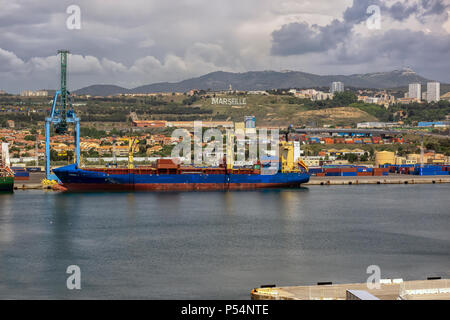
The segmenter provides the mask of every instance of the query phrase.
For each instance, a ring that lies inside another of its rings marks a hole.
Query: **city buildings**
[[[396,101],[397,103],[402,104],[410,104],[418,101],[414,98],[398,98]]]
[[[399,126],[399,123],[391,122],[363,122],[361,123],[357,123],[357,128],[388,128],[392,127]]]
[[[343,92],[344,90],[344,83],[342,82],[332,82],[330,90],[331,93],[339,92]]]
[[[382,105],[386,108],[388,108],[388,107],[396,102],[396,98],[392,95],[390,95],[385,92],[378,92],[374,94],[376,95],[375,96],[371,96],[359,95],[358,97],[358,101],[362,101],[365,103],[375,104]]]
[[[427,102],[438,102],[440,99],[440,83],[438,82],[428,82],[427,85]]]
[[[292,89],[288,91],[290,92],[289,93],[293,94],[295,97],[303,99],[309,99],[313,101],[318,101],[325,100],[329,99],[329,100],[333,99],[333,94],[320,91],[313,89],[305,89],[298,91],[296,89]]]
[[[442,96],[441,97],[442,100],[445,100],[450,101],[450,92],[448,92]]]
[[[255,125],[255,116],[245,116],[244,118],[245,128],[253,128],[257,127]]]
[[[421,84],[419,83],[411,83],[413,84],[409,84],[409,89],[408,98],[415,99],[419,100],[420,101],[422,97],[421,90]]]

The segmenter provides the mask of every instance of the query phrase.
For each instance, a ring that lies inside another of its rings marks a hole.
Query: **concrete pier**
[[[307,286],[298,286],[262,288],[256,288],[251,291],[251,299],[256,300],[347,300],[349,296],[348,290],[361,292],[362,291],[381,300],[450,300],[450,279],[423,280],[413,281],[404,281],[401,279],[386,279],[380,281],[380,288],[369,289],[366,283],[352,284],[339,284]]]
[[[325,177],[321,177],[311,176],[310,181],[303,186],[314,185],[348,185],[371,184],[427,184],[450,183],[450,175],[446,176],[425,176],[407,175],[393,174],[386,176],[366,176],[344,177],[333,176]]]

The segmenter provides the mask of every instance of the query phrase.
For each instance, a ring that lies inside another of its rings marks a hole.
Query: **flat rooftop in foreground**
[[[401,279],[387,279],[381,281],[379,289],[369,289],[366,283],[348,284],[315,285],[313,286],[298,286],[263,288],[255,288],[251,293],[251,298],[255,300],[347,300],[347,290],[358,292],[364,291],[368,293],[367,295],[361,293],[361,297],[368,296],[373,296],[381,300],[450,300],[450,279],[404,281]]]

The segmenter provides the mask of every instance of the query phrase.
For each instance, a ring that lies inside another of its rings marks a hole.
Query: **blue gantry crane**
[[[80,160],[80,120],[77,116],[74,111],[70,92],[67,89],[67,60],[69,52],[68,50],[59,50],[61,71],[60,82],[60,90],[57,90],[54,97],[50,116],[45,118],[45,159],[46,179],[51,181],[53,180],[58,181],[59,179],[51,172],[50,159],[50,139],[51,133],[50,129],[52,124],[54,125],[56,134],[64,134],[68,132],[68,123],[73,123],[75,127],[74,133],[75,155],[75,163],[78,167]]]

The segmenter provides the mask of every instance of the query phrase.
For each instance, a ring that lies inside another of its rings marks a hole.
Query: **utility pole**
[[[39,150],[38,145],[39,147],[39,142],[38,138],[39,134],[37,132],[36,136],[35,147],[35,164],[37,168],[39,165],[39,154],[38,152]]]
[[[116,165],[117,165],[116,150],[116,141],[114,138],[113,143],[112,149],[113,157],[113,164]]]
[[[61,114],[59,115],[61,118],[61,122],[57,125],[56,130],[58,133],[62,133],[64,134],[67,130],[67,124],[66,120],[68,108],[68,104],[67,81],[67,56],[69,52],[68,50],[58,50],[58,54],[60,54],[60,69],[61,67],[60,81],[61,90],[60,97],[60,104],[61,108],[60,110]]]

